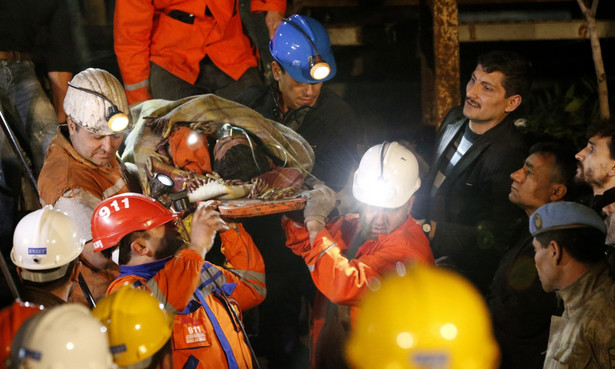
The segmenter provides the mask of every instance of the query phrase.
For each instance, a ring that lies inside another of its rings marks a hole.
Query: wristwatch
[[[422,226],[423,233],[424,232],[428,236],[432,229],[431,222],[427,222],[427,220]]]

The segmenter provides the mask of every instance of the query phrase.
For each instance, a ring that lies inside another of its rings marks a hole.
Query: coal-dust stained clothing
[[[206,0],[117,0],[114,14],[114,46],[125,87],[129,104],[131,104],[151,98],[148,91],[150,72],[150,61],[174,75],[191,84],[195,83],[200,71],[199,64],[206,56],[221,70],[235,80],[239,79],[247,69],[258,66],[258,62],[250,40],[243,30],[237,1]],[[286,0],[251,0],[251,12],[277,11],[284,13],[286,9]]]
[[[584,275],[570,285],[558,291],[558,295],[564,302],[565,309],[562,317],[552,316],[549,341],[544,365],[544,369],[565,369],[572,368],[599,369],[615,368],[615,285],[609,274],[607,264],[602,262],[590,268]]]
[[[317,348],[320,334],[325,324],[329,302],[350,307],[350,326],[358,310],[358,305],[365,293],[369,291],[368,284],[376,281],[384,274],[393,270],[398,262],[407,263],[414,261],[427,264],[433,264],[434,260],[428,241],[418,222],[410,217],[400,226],[389,234],[381,235],[375,240],[368,240],[359,245],[354,257],[346,255],[355,251],[349,251],[349,247],[360,233],[359,215],[351,214],[333,220],[317,234],[311,247],[307,227],[284,217],[282,222],[287,238],[287,246],[296,254],[303,258],[318,290],[315,300],[313,315],[314,320],[312,330],[312,357],[320,355]]]
[[[17,300],[11,305],[6,307],[0,311],[0,367],[4,368],[5,360],[10,356],[11,344],[21,325],[30,317],[44,310],[64,303],[62,299],[44,290],[32,287],[24,287],[21,292],[22,294],[21,300]]]
[[[225,269],[206,262],[194,251],[187,249],[182,250],[177,256],[147,264],[121,267],[122,275],[109,286],[108,293],[117,290],[125,283],[145,285],[165,306],[167,310],[177,313],[174,323],[172,342],[174,369],[187,368],[213,369],[226,368],[253,368],[252,360],[250,351],[238,322],[230,310],[234,309],[241,317],[241,312],[256,306],[264,300],[266,292],[265,283],[265,267],[260,253],[243,227],[239,224],[237,230],[232,229],[220,234],[222,245],[222,252],[228,261]],[[224,299],[218,286],[228,295],[228,300]]]
[[[311,173],[332,189],[337,192],[344,188],[349,181],[351,174],[358,164],[357,147],[363,139],[363,130],[350,106],[331,90],[324,85],[314,107],[305,106],[283,113],[280,106],[280,93],[274,85],[268,87],[264,86],[259,86],[248,89],[234,100],[255,110],[266,118],[279,122],[292,129],[302,136],[313,148],[315,156],[315,162]]]
[[[140,192],[139,188],[135,189],[128,187],[129,181],[119,159],[112,160],[109,166],[97,166],[83,157],[74,149],[69,140],[66,127],[62,127],[52,141],[47,153],[45,163],[38,179],[38,186],[42,205],[52,204],[56,209],[66,212],[76,223],[82,236],[86,241],[92,239],[91,232],[91,220],[94,209],[103,199],[129,191]],[[118,276],[117,270],[97,270],[84,260],[82,273],[95,300],[104,297],[110,282]],[[78,302],[87,305],[86,300],[80,288],[75,288],[69,298],[70,302]]]

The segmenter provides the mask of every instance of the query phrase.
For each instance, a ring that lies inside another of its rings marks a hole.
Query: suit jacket
[[[434,196],[430,195],[434,180],[442,160],[446,160],[445,153],[457,134],[463,132],[469,120],[462,115],[462,107],[457,107],[447,114],[441,127],[436,143],[436,153],[430,172],[417,196],[413,212],[415,219],[434,220],[437,224],[434,238],[431,243],[435,258],[446,257],[445,264],[449,265],[473,282],[485,294],[487,290],[502,254],[509,247],[510,237],[515,220],[525,215],[522,210],[509,202],[508,197],[511,183],[510,174],[521,167],[527,154],[527,148],[522,134],[516,129],[510,116],[479,137],[459,161],[445,179]]]

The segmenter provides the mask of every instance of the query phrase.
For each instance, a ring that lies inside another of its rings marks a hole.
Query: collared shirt
[[[565,311],[561,317],[552,316],[549,341],[544,369],[569,368],[615,368],[615,284],[609,275],[606,263],[601,263],[591,268],[582,276],[570,285],[556,292],[565,303]]]

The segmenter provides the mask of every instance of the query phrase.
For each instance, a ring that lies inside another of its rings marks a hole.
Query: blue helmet
[[[336,75],[336,63],[330,45],[330,39],[324,27],[315,19],[305,16],[295,14],[283,20],[276,30],[274,35],[269,44],[270,51],[273,57],[294,80],[303,83],[315,83],[327,81]]]

